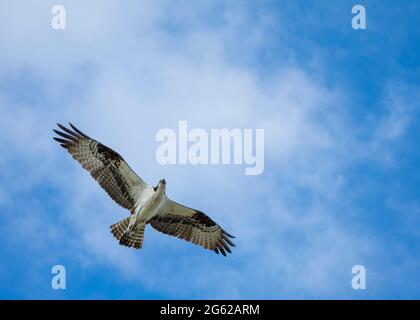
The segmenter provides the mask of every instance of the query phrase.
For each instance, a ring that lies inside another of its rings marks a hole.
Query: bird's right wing
[[[200,211],[186,207],[167,198],[165,199],[159,214],[150,219],[150,224],[157,230],[166,234],[174,236],[211,250],[226,255],[226,252],[231,253],[230,246],[235,246],[233,242],[228,238],[234,238],[209,217]]]
[[[128,165],[125,161],[118,153],[86,135],[71,124],[70,123],[71,130],[59,124],[58,125],[62,131],[54,130],[55,133],[61,137],[53,137],[64,148],[83,166],[108,194],[113,200],[123,207],[129,210],[133,210],[135,206],[136,201],[144,190],[152,188],[141,179]]]

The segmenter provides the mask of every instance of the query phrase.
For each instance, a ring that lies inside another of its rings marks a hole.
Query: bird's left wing
[[[165,198],[164,202],[161,206],[160,213],[150,220],[150,224],[157,230],[166,234],[171,235],[198,245],[222,254],[226,256],[226,252],[231,253],[230,246],[235,246],[229,238],[234,238],[203,212],[186,207],[167,198]]]
[[[53,137],[64,148],[82,165],[109,195],[113,200],[123,207],[129,210],[133,210],[135,206],[135,202],[144,190],[151,187],[144,182],[128,165],[118,153],[86,135],[70,123],[71,130],[59,124],[57,124],[62,131],[54,130],[55,133],[61,137]]]

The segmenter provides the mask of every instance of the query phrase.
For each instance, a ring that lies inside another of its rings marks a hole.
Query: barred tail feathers
[[[130,217],[127,218],[122,220],[110,226],[111,232],[117,240],[119,240],[120,245],[123,245],[128,247],[132,247],[138,249],[142,247],[144,236],[145,224],[135,226],[132,230],[129,230]]]

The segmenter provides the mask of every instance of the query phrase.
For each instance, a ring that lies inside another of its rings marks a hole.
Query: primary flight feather
[[[160,232],[177,237],[222,254],[231,253],[231,247],[235,246],[229,238],[234,238],[204,213],[177,203],[169,199],[165,194],[166,184],[164,179],[160,180],[156,187],[151,186],[146,183],[135,173],[118,153],[86,135],[70,123],[70,129],[60,124],[56,124],[63,131],[53,130],[59,137],[53,137],[64,148],[83,166],[117,204],[130,211],[131,215],[121,221],[111,225],[111,232],[119,241],[121,245],[138,249],[142,247],[145,228],[147,223]]]

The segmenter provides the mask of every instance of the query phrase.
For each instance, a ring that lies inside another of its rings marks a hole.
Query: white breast
[[[146,191],[139,199],[136,204],[136,209],[135,213],[137,216],[136,220],[141,221],[146,221],[153,217],[159,211],[159,207],[162,203],[162,194],[159,194],[152,189]]]

